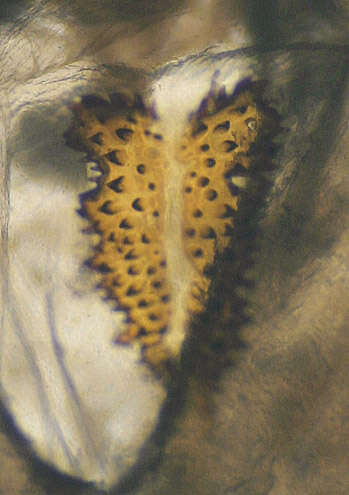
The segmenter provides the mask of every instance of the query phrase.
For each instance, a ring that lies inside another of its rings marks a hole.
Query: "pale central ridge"
[[[228,96],[223,89],[218,92],[209,93],[194,113],[189,113],[188,98],[184,98],[183,105],[175,105],[171,99],[163,98],[158,119],[151,106],[147,108],[140,98],[128,99],[118,94],[112,95],[111,104],[86,97],[73,108],[76,118],[70,132],[72,142],[79,149],[86,149],[99,164],[103,173],[97,188],[81,197],[83,212],[101,240],[89,262],[90,266],[101,273],[100,287],[106,289],[107,296],[116,301],[117,307],[127,311],[127,328],[116,338],[118,343],[127,344],[134,341],[141,345],[144,359],[155,367],[171,357],[178,357],[192,317],[204,311],[209,295],[212,272],[216,258],[230,245],[241,190],[245,187],[249,168],[257,152],[256,147],[252,148],[262,127],[262,115],[252,92],[245,89]]]
[[[171,309],[168,330],[164,336],[164,347],[174,356],[178,356],[186,333],[186,327],[188,323],[188,317],[187,302],[190,290],[193,266],[186,254],[183,239],[183,209],[184,205],[183,196],[183,186],[186,169],[185,164],[179,161],[177,156],[178,144],[182,136],[186,119],[177,119],[176,129],[167,119],[162,124],[162,130],[167,137],[167,166],[164,179],[165,217],[165,236],[164,240],[167,263],[168,284],[171,292]]]

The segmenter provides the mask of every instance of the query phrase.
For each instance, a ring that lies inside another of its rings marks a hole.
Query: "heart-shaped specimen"
[[[229,248],[241,191],[245,186],[247,175],[258,154],[258,145],[271,135],[271,119],[254,83],[239,84],[233,94],[229,95],[222,89],[218,92],[213,90],[202,102],[198,111],[189,117],[185,131],[179,138],[167,137],[153,109],[147,108],[139,96],[132,98],[119,94],[111,95],[109,102],[90,96],[84,97],[72,107],[75,118],[67,134],[69,145],[88,152],[89,158],[97,163],[102,173],[95,190],[81,195],[82,211],[95,231],[100,235],[100,243],[88,264],[101,272],[101,285],[116,302],[118,307],[127,310],[127,329],[117,338],[119,343],[141,342],[145,360],[155,366],[179,353],[192,316],[203,311],[208,298],[211,280],[210,269],[225,249]]]

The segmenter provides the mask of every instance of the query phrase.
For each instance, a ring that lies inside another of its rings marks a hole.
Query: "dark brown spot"
[[[131,249],[131,250],[127,252],[124,258],[126,260],[133,260],[138,258],[137,254],[136,254],[134,249]]]
[[[149,303],[146,300],[142,299],[138,302],[138,307],[148,307]]]
[[[192,137],[194,137],[198,135],[203,133],[204,132],[208,129],[207,125],[205,124],[201,121],[197,122],[195,127],[194,128],[192,132]]]
[[[107,186],[115,192],[118,193],[122,193],[124,190],[124,188],[122,184],[124,177],[125,176],[121,176],[116,179],[108,183]]]
[[[154,134],[153,137],[157,140],[162,140],[163,138],[163,136],[159,134]]]
[[[145,166],[144,164],[140,164],[137,166],[137,170],[139,174],[144,174],[145,172]]]
[[[133,266],[131,266],[128,270],[128,274],[134,276],[134,275],[138,275],[139,273],[139,271]]]
[[[200,187],[206,187],[209,183],[209,179],[206,177],[201,177],[198,179],[198,183]]]
[[[127,219],[124,219],[120,222],[119,227],[122,229],[132,229],[132,225],[129,223]]]
[[[168,302],[170,298],[168,294],[164,295],[161,297],[162,302],[166,303]]]
[[[132,296],[137,295],[140,291],[141,290],[137,290],[133,285],[130,285],[127,290],[126,295],[127,296]]]
[[[154,217],[158,217],[159,215],[159,213],[156,209],[153,213],[153,214]]]
[[[131,137],[134,132],[132,129],[126,128],[120,128],[115,131],[117,136],[118,136],[121,140],[126,142],[130,140]]]
[[[114,213],[114,212],[111,208],[112,201],[108,200],[106,201],[105,201],[99,209],[102,213],[109,215],[113,215]]]
[[[197,175],[195,171],[192,171],[190,175],[192,176],[190,177],[196,177],[196,175]]]
[[[185,188],[185,192],[187,193],[191,193],[192,192],[192,188],[188,186],[188,187]]]
[[[189,230],[188,228],[185,232],[188,237],[193,237],[195,234],[195,229],[191,228]]]
[[[149,244],[150,242],[150,240],[146,234],[142,234],[142,235],[141,239],[142,243]]]
[[[142,199],[138,198],[137,199],[133,201],[132,206],[132,208],[139,212],[143,211],[143,208],[141,204],[141,200]]]
[[[147,274],[149,275],[153,275],[156,271],[157,270],[153,267],[149,267],[147,270]]]
[[[233,217],[235,214],[235,210],[231,208],[228,204],[224,204],[224,208],[225,208],[224,212],[221,214],[219,218],[226,218]]]
[[[161,261],[160,264],[161,267],[166,267],[167,264],[165,259]]]
[[[216,199],[218,195],[216,191],[212,189],[208,190],[206,194],[206,198],[210,201],[212,201]]]
[[[156,314],[152,313],[151,312],[148,316],[148,319],[152,321],[154,321],[158,320],[158,316]]]
[[[194,250],[193,252],[193,256],[196,257],[202,257],[203,255],[203,250],[199,248],[199,249]]]
[[[237,107],[236,110],[238,112],[242,114],[244,114],[246,112],[247,108],[247,106],[239,106],[241,107]]]
[[[203,132],[207,131],[207,125],[202,122],[198,121],[200,122],[197,122],[195,127],[194,128],[192,134],[191,132],[192,137],[198,136],[198,135],[203,133]]]
[[[98,145],[102,145],[103,143],[102,136],[103,136],[102,132],[98,132],[100,133],[97,133],[90,138],[91,139],[89,140]]]
[[[216,234],[215,230],[211,227],[208,227],[201,232],[201,237],[204,239],[214,239],[216,238]]]
[[[157,289],[158,289],[162,286],[162,282],[160,281],[154,281],[152,284],[153,287]]]
[[[108,264],[106,263],[102,263],[98,265],[97,268],[101,273],[108,273],[112,272],[112,270]]]
[[[149,182],[148,187],[150,190],[155,190],[156,187],[154,183],[150,183]]]
[[[226,132],[230,127],[230,123],[228,120],[219,124],[214,128],[214,132]]]
[[[114,164],[119,166],[123,165],[122,164],[118,158],[117,154],[117,150],[114,150],[104,155],[105,159],[106,158]]]
[[[210,168],[214,167],[216,165],[216,161],[212,158],[208,158],[206,161],[207,167]]]
[[[201,151],[205,151],[204,152],[209,150],[209,148],[210,148],[208,144],[204,144],[200,147]]]
[[[135,243],[127,236],[127,238],[126,236],[123,240],[123,244],[127,245],[131,245]]]
[[[108,241],[111,242],[115,242],[115,234],[116,233],[112,232],[109,234]]]
[[[237,143],[233,141],[229,140],[228,140],[224,141],[225,148],[224,151],[228,153],[232,151],[238,147]]]
[[[197,209],[193,212],[193,217],[198,218],[200,218],[203,214],[201,210]]]

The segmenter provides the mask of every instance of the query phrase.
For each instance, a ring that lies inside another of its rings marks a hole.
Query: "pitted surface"
[[[95,190],[82,195],[83,212],[100,236],[100,242],[90,262],[91,266],[101,272],[101,285],[115,302],[128,313],[128,328],[118,338],[118,343],[128,343],[136,339],[144,346],[144,356],[149,363],[156,364],[179,352],[190,316],[204,310],[210,286],[210,270],[215,260],[229,245],[240,194],[245,184],[246,176],[255,155],[254,145],[262,129],[264,114],[251,88],[246,87],[229,96],[222,89],[217,95],[212,91],[202,102],[197,113],[190,118],[182,138],[173,147],[168,142],[154,111],[147,109],[139,97],[131,98],[124,95],[112,95],[110,103],[91,97],[85,97],[73,107],[76,117],[70,136],[71,141],[78,139],[80,147],[90,153],[91,158],[99,164],[102,175]],[[178,217],[181,228],[176,234],[173,215]]]

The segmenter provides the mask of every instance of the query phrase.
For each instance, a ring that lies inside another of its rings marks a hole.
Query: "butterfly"
[[[93,190],[81,195],[81,212],[89,222],[90,230],[98,233],[100,241],[88,265],[101,273],[100,285],[119,308],[127,312],[127,328],[117,338],[118,343],[140,342],[145,361],[156,367],[168,359],[178,356],[192,317],[204,311],[211,285],[211,268],[220,255],[229,247],[242,191],[258,154],[258,147],[266,137],[273,134],[270,115],[261,97],[260,85],[243,80],[230,95],[224,88],[213,88],[202,101],[198,110],[190,115],[182,135],[175,139],[167,134],[153,107],[146,105],[140,96],[117,93],[110,95],[109,101],[90,95],[82,97],[71,106],[75,118],[67,134],[68,144],[87,153],[102,174]]]

